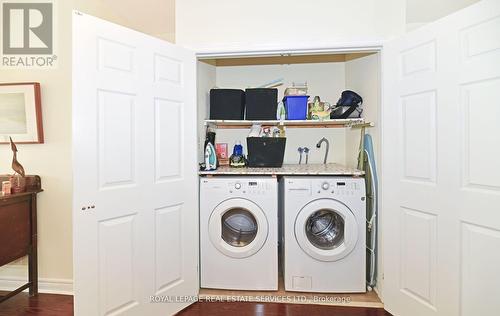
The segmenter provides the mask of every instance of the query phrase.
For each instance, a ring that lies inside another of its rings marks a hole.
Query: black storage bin
[[[286,137],[247,137],[248,167],[281,167],[283,163],[284,154],[286,145]]]
[[[210,89],[210,119],[223,120],[244,120],[245,102],[245,91],[238,89]]]
[[[255,88],[251,89],[245,89],[246,101],[246,120],[276,120],[277,104],[278,90],[274,88]]]

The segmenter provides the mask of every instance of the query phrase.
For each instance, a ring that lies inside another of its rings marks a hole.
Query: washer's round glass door
[[[248,200],[241,198],[235,198],[224,201],[215,207],[209,219],[209,227],[208,231],[211,242],[218,250],[229,257],[238,258],[243,258],[248,257],[258,252],[264,244],[267,238],[269,229],[267,219],[265,214],[259,206]]]
[[[332,199],[320,199],[311,202],[305,205],[298,214],[295,221],[295,236],[298,243],[302,250],[315,259],[322,261],[336,261],[348,255],[354,248],[357,242],[358,236],[358,225],[355,217],[349,208],[344,204]]]
[[[230,245],[236,247],[244,247],[251,243],[255,238],[258,231],[257,220],[249,210],[238,207],[227,211],[223,214],[221,219],[222,231],[221,236],[224,241]]]

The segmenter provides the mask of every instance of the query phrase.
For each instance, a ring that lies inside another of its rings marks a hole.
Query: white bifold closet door
[[[384,266],[383,295],[385,307],[394,315],[411,316],[439,315],[488,316],[499,315],[500,307],[500,88],[500,0],[483,0],[456,13],[421,28],[385,45],[383,49],[383,134],[382,181],[383,199],[380,213],[384,238],[383,262]]]
[[[198,271],[198,191],[196,149],[196,74],[194,54],[169,43],[79,12],[73,12],[73,103],[74,226],[74,273],[75,315],[170,315],[190,304],[189,299],[181,296],[197,295],[199,290]]]

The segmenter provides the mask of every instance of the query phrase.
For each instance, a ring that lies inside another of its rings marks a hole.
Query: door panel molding
[[[497,209],[500,204],[500,174],[497,161],[500,154],[500,139],[499,108],[493,100],[500,100],[500,27],[500,1],[484,0],[388,43],[382,49],[383,85],[382,130],[381,225],[384,233],[383,248],[384,275],[383,294],[385,308],[395,315],[414,316],[496,315],[500,307],[498,303],[500,276],[492,272],[493,264],[500,265],[500,214]]]
[[[195,54],[174,45],[127,28],[78,12],[73,13],[73,151],[74,302],[75,315],[143,315],[148,316],[174,314],[192,302],[176,300],[176,296],[196,296],[199,290],[198,261],[198,194],[196,121],[184,113],[196,114],[196,65]],[[168,304],[153,304],[155,294],[171,298]]]

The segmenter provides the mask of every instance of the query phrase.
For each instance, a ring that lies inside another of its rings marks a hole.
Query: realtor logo
[[[31,0],[31,2],[8,0],[1,1],[2,9],[2,66],[7,67],[53,67],[57,57],[54,51],[54,3],[50,0],[43,1]]]

